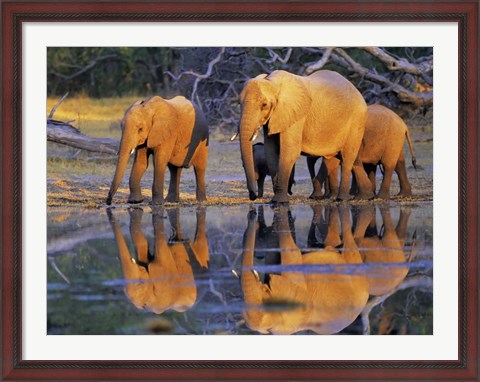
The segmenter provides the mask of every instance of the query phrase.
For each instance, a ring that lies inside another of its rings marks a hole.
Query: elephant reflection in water
[[[282,268],[292,266],[306,266],[302,269],[284,269],[278,274],[269,274],[262,283],[257,272],[253,269],[256,232],[257,230],[256,213],[252,210],[248,216],[248,224],[244,240],[244,248],[242,262],[241,284],[246,305],[244,316],[248,327],[261,333],[290,334],[305,330],[311,330],[320,334],[329,334],[338,332],[353,322],[363,309],[369,297],[367,280],[363,275],[346,272],[344,266],[363,263],[352,233],[349,208],[345,205],[331,206],[330,223],[328,227],[328,234],[322,250],[302,253],[292,237],[288,207],[281,207],[275,210],[273,222],[273,231],[278,238],[280,257],[279,262]],[[329,273],[316,273],[308,271],[308,265],[330,265],[341,268]],[[340,233],[343,238],[343,249],[336,248],[341,241]]]
[[[414,245],[411,245],[409,253],[407,255],[404,250],[407,233],[408,222],[411,214],[410,209],[401,209],[399,218],[396,228],[393,224],[391,214],[391,210],[386,206],[379,207],[380,212],[382,219],[382,228],[378,231],[377,226],[375,210],[373,206],[363,206],[356,219],[356,224],[354,232],[354,237],[361,254],[362,258],[364,264],[369,264],[366,273],[370,295],[375,296],[383,295],[393,290],[398,287],[408,274],[413,255]],[[416,231],[413,235],[413,242],[416,236]]]
[[[155,239],[154,252],[150,251],[147,239],[143,233],[141,225],[143,210],[139,208],[130,208],[130,234],[135,249],[136,257],[132,256],[118,222],[109,208],[107,210],[118,247],[124,277],[126,281],[125,292],[130,301],[139,309],[147,309],[158,314],[170,309],[180,312],[188,310],[197,300],[197,288],[194,277],[208,269],[209,261],[209,252],[205,224],[206,213],[204,208],[199,207],[196,212],[197,217],[195,237],[193,243],[183,238],[179,218],[179,208],[167,210],[172,230],[171,237],[167,240],[164,228],[163,208],[155,209],[152,213],[152,218]]]

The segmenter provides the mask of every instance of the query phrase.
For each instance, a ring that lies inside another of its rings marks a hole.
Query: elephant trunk
[[[114,196],[117,190],[124,173],[126,167],[128,162],[129,157],[131,153],[132,149],[129,145],[125,143],[123,139],[122,139],[119,152],[115,174],[113,179],[111,185],[106,202],[108,206],[111,204],[113,196]]]
[[[251,140],[256,128],[255,124],[245,120],[246,119],[243,115],[240,128],[240,138],[241,154],[243,165],[245,171],[247,182],[247,187],[249,192],[249,196],[250,200],[255,200],[257,196],[256,178],[255,176],[253,155],[252,140]]]

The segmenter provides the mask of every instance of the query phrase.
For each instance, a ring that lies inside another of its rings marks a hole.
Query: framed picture
[[[101,379],[109,380],[184,379],[200,380],[259,379],[478,380],[478,2],[285,2],[248,3],[220,2],[78,2],[6,1],[2,3],[2,378],[6,380]],[[170,174],[170,181],[164,191],[163,180]]]

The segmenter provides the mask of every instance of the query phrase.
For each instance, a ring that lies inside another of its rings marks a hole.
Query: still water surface
[[[432,202],[407,205],[390,204],[372,205],[296,205],[273,209],[267,205],[243,205],[224,207],[138,208],[119,208],[93,211],[78,209],[48,209],[48,294],[47,315],[48,334],[377,334],[433,334],[433,299]]]

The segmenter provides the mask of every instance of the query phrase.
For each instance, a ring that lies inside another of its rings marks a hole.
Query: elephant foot
[[[321,200],[324,199],[324,195],[320,193],[320,194],[313,192],[309,197],[309,199],[317,200]]]
[[[152,201],[152,205],[163,205],[165,202],[166,201],[162,198],[153,198]]]
[[[337,197],[337,201],[348,201],[354,198],[352,196],[348,193],[339,193]]]
[[[411,190],[406,190],[408,191],[401,191],[396,195],[399,197],[411,197],[412,195],[412,194]]]
[[[370,200],[374,199],[375,196],[373,192],[369,192],[367,193],[360,193],[356,195],[354,199],[357,200]]]
[[[384,192],[380,191],[377,195],[377,198],[385,200],[389,200],[390,199],[390,195],[388,191]]]
[[[166,199],[164,200],[167,202],[174,203],[178,203],[179,201],[179,197],[174,195],[167,195]]]
[[[207,200],[206,196],[204,195],[200,195],[202,196],[197,196],[196,198],[197,202],[206,202]]]
[[[286,193],[284,194],[275,194],[270,203],[275,205],[276,204],[287,204],[289,203],[288,196]]]
[[[256,200],[257,196],[255,192],[253,191],[249,191],[249,199],[252,201]]]
[[[130,204],[138,204],[143,202],[144,201],[143,197],[139,198],[128,197],[130,198],[126,201]]]
[[[109,205],[111,205],[112,201],[112,198],[110,197],[109,196],[106,200],[106,204]]]

